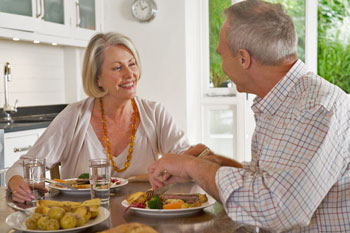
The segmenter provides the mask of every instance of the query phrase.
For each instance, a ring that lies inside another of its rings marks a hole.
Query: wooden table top
[[[157,216],[147,216],[141,215],[130,209],[124,214],[125,207],[120,203],[125,199],[127,195],[139,191],[144,191],[151,187],[148,183],[139,182],[141,183],[130,183],[122,187],[111,194],[110,204],[106,207],[110,210],[110,218],[99,224],[78,232],[97,232],[117,226],[124,223],[133,222],[139,222],[151,226],[160,233],[176,233],[189,232],[212,233],[251,232],[255,232],[252,228],[233,222],[226,214],[221,204],[217,203],[209,207],[198,213],[188,216],[163,217]],[[15,211],[7,205],[7,201],[11,201],[11,195],[7,192],[5,187],[0,187],[0,232],[13,233],[20,233],[12,229],[6,224],[6,217]],[[64,194],[57,192],[51,192],[44,198],[56,200],[83,201],[91,198],[89,194]],[[174,185],[167,193],[205,193],[202,189],[195,184],[191,183]],[[18,206],[26,208],[33,206],[17,203]]]

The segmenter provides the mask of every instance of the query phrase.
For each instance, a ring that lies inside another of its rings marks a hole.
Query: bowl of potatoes
[[[17,230],[29,232],[66,232],[79,231],[82,229],[101,223],[109,217],[110,213],[106,208],[100,206],[102,200],[98,199],[94,199],[81,202],[62,201],[46,200],[39,200],[36,207],[26,209],[33,213],[30,215],[18,211],[9,215],[6,219],[6,223],[11,227]]]

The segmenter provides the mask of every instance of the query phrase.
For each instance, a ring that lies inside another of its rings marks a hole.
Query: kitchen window
[[[191,126],[190,130],[190,136],[210,146],[215,152],[240,161],[245,160],[250,160],[251,139],[255,124],[251,106],[254,96],[237,92],[234,84],[227,79],[220,76],[221,64],[221,57],[216,54],[216,48],[218,40],[218,33],[224,18],[222,14],[223,9],[231,4],[231,0],[197,0],[196,5],[191,1],[189,17],[199,19],[188,26],[193,32],[190,38],[189,54],[197,54],[200,60],[193,61],[188,67],[196,67],[189,73],[189,77],[199,76],[200,88],[198,100],[189,99],[193,107],[197,103],[202,107],[190,109],[188,118]],[[325,0],[312,1],[298,0],[266,0],[274,3],[278,2],[282,4],[294,20],[298,36],[298,57],[305,62],[309,70],[319,74],[326,79],[339,86],[349,93],[350,89],[350,47],[349,43],[350,33],[346,26],[350,21],[350,9],[348,0],[329,1]],[[196,116],[198,110],[200,114],[200,124],[194,121],[192,116]],[[189,81],[191,87],[195,87],[195,81]],[[200,131],[199,136],[192,132]],[[233,4],[241,0],[232,0]],[[196,92],[191,88],[191,94]],[[198,13],[196,17],[193,12]]]

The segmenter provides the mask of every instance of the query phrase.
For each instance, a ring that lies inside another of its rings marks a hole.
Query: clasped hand
[[[153,189],[157,189],[161,188],[167,184],[190,181],[191,178],[187,170],[188,166],[195,158],[194,156],[188,155],[166,154],[160,159],[151,164],[148,169],[149,176],[149,180]]]

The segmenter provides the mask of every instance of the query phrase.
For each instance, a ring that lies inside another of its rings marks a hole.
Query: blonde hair
[[[244,49],[248,51],[255,60],[262,64],[269,65],[275,65],[279,64],[287,59],[293,59],[297,57],[297,37],[293,21],[291,17],[287,15],[280,4],[274,4],[258,0],[248,0],[234,4],[223,12],[228,21],[229,25],[226,36],[228,46],[235,57],[239,49]]]
[[[139,79],[141,75],[141,65],[138,52],[134,44],[131,39],[126,36],[119,33],[110,32],[108,33],[99,33],[92,37],[88,45],[85,53],[82,72],[82,76],[83,88],[85,92],[88,96],[98,98],[103,96],[107,94],[107,91],[106,91],[98,85],[98,78],[101,73],[102,65],[104,61],[104,52],[109,46],[122,45],[129,49],[135,59],[140,72]]]

